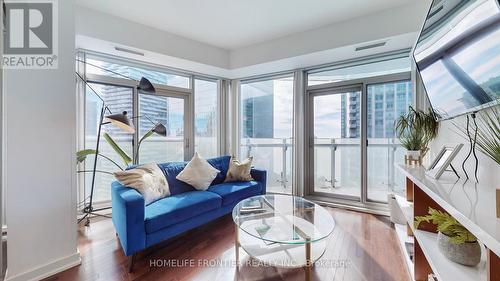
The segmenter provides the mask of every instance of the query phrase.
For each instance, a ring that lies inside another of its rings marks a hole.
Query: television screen
[[[414,50],[414,57],[430,102],[437,119],[448,119],[499,104],[500,100],[500,6],[497,0],[434,0],[431,6]]]

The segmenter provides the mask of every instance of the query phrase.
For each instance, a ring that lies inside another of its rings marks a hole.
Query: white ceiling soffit
[[[341,47],[333,49],[320,51],[298,56],[232,69],[223,68],[174,57],[152,52],[135,49],[127,46],[123,46],[94,38],[78,35],[76,39],[78,48],[133,60],[140,61],[160,66],[168,66],[179,70],[192,72],[212,76],[233,79],[286,71],[309,67],[356,58],[408,48],[415,40],[417,33],[413,32],[382,39],[372,42]],[[357,47],[375,44],[376,43],[385,42],[384,46],[382,46],[356,51]],[[142,54],[135,54],[131,52],[124,52],[116,49],[116,47],[125,49]]]
[[[306,0],[254,0],[250,1],[234,0],[185,0],[181,1],[171,0],[151,0],[147,1],[127,0],[77,0],[78,4],[82,6],[184,37],[224,49],[233,50],[316,28],[382,11],[414,2],[413,0]]]

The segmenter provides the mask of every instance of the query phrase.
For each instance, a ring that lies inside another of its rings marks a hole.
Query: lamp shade
[[[154,94],[155,93],[156,93],[155,89],[151,82],[147,79],[143,77],[142,77],[137,88],[141,91]]]
[[[131,133],[131,134],[135,133],[135,129],[129,118],[127,117],[127,113],[125,110],[123,113],[117,114],[112,114],[107,116],[102,120],[105,122],[109,122],[118,127],[126,132]]]
[[[167,132],[166,128],[163,124],[159,123],[154,127],[153,132],[154,132],[159,135],[166,137],[167,136]]]

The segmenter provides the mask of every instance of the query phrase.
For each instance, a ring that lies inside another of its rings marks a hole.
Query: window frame
[[[185,88],[161,84],[152,83],[159,95],[163,95],[180,96],[185,98],[186,118],[185,124],[187,124],[184,135],[186,148],[184,154],[184,160],[187,161],[194,155],[195,139],[195,110],[194,106],[195,94],[195,80],[201,80],[217,82],[217,112],[218,126],[226,126],[225,121],[220,118],[223,110],[221,102],[222,96],[221,81],[226,78],[212,76],[165,67],[161,67],[153,64],[144,63],[124,58],[99,53],[82,49],[78,49],[76,59],[76,68],[87,83],[94,83],[122,87],[132,88],[132,104],[133,112],[139,113],[139,94],[136,81],[124,78],[98,74],[87,73],[85,64],[83,63],[87,58],[99,60],[100,59],[106,62],[112,63],[149,70],[187,77],[189,80],[189,87]],[[83,149],[85,144],[84,140],[86,123],[85,108],[86,97],[85,92],[85,84],[80,82],[77,88],[80,106],[78,112],[77,121],[80,126],[78,132],[78,149]],[[85,176],[78,176],[78,202],[89,203],[86,201],[85,186]],[[217,138],[217,155],[221,155],[224,150],[221,146],[221,139],[224,132],[218,129]],[[109,208],[112,200],[95,201],[93,204],[96,208]],[[133,135],[133,156],[137,151],[137,144],[140,138],[138,130]],[[136,117],[132,121],[135,127],[138,128],[138,121]]]
[[[287,71],[289,72],[284,72],[261,75],[242,79],[238,81],[237,87],[237,91],[235,101],[232,105],[235,109],[236,118],[232,119],[236,121],[232,128],[234,131],[234,135],[236,136],[235,141],[233,148],[233,154],[240,158],[245,157],[241,153],[242,125],[241,127],[242,118],[241,97],[242,93],[241,89],[243,84],[249,84],[259,82],[276,80],[282,78],[291,78],[293,81],[293,88],[292,95],[293,103],[295,103],[295,83],[298,81],[295,81],[295,75],[294,71]],[[285,192],[275,192],[268,189],[268,193],[273,194],[277,194],[296,195],[296,190],[294,180],[295,179],[294,175],[297,171],[293,168],[294,164],[293,150],[295,149],[294,126],[295,120],[292,120],[292,149],[290,158],[292,162],[291,163],[291,182],[289,183],[291,192],[290,194]],[[292,105],[292,111],[294,106]]]
[[[367,126],[368,116],[367,102],[368,98],[368,85],[388,83],[402,81],[412,81],[411,76],[411,71],[397,73],[335,82],[316,85],[306,86],[305,95],[305,117],[306,137],[305,143],[304,158],[306,165],[304,172],[304,195],[306,199],[310,199],[316,201],[326,202],[334,205],[362,209],[367,209],[377,211],[386,211],[387,207],[387,203],[373,201],[368,199],[368,173],[367,169],[368,163],[367,155],[368,149]],[[361,89],[361,113],[361,125],[360,140],[361,154],[360,165],[361,189],[359,202],[345,196],[332,197],[331,194],[320,193],[314,191],[314,156],[311,152],[311,146],[314,142],[313,137],[313,118],[312,103],[314,95],[329,92],[333,90],[336,91],[360,85]],[[412,104],[414,103],[414,92]]]

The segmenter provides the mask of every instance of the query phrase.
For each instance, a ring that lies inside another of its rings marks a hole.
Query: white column
[[[38,280],[81,263],[77,248],[76,199],[77,194],[76,183],[76,116],[77,112],[75,62],[74,0],[58,1],[58,68],[51,70],[6,70],[4,74],[4,110],[3,114],[4,130],[3,181],[6,193],[6,208],[8,228],[8,261],[7,280]]]

